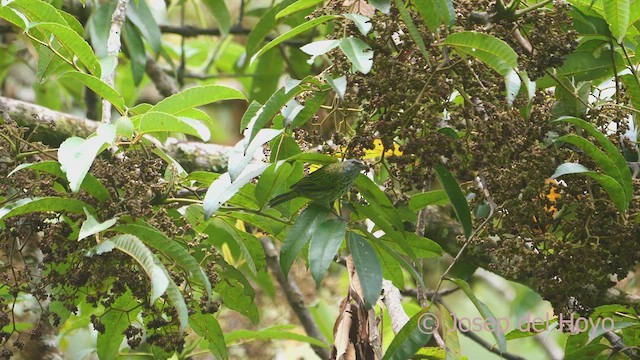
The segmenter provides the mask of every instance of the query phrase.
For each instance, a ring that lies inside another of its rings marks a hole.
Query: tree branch
[[[85,138],[96,131],[99,122],[69,114],[56,111],[37,105],[22,101],[0,96],[0,101],[6,109],[6,114],[21,126],[28,127],[34,131],[30,138],[35,141],[40,141],[51,147],[57,147],[66,139],[71,136],[77,136]],[[203,169],[224,172],[227,166],[228,155],[233,147],[213,144],[208,144],[197,142],[181,141],[170,137],[163,145],[166,152],[183,166],[186,170]]]
[[[285,295],[290,306],[300,321],[306,331],[307,335],[327,344],[326,338],[321,333],[319,328],[308,309],[304,301],[303,295],[295,282],[290,278],[287,280],[280,267],[278,254],[270,238],[263,235],[260,239],[260,241],[265,252],[267,266],[280,285]],[[315,345],[311,345],[315,353],[322,359],[330,359],[330,352],[325,348]]]
[[[114,57],[115,64],[109,73],[103,75],[103,79],[108,85],[112,87],[114,86],[115,72],[118,62],[118,57],[121,47],[121,34],[125,19],[128,0],[118,0],[115,11],[112,16],[110,31],[107,41],[107,56]],[[102,101],[102,123],[111,123],[111,103],[104,98]]]

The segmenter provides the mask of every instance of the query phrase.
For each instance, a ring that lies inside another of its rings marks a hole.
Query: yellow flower
[[[382,157],[384,149],[383,142],[379,139],[375,139],[373,143],[374,145],[374,149],[366,149],[364,159],[378,158]],[[387,157],[393,155],[399,156],[403,154],[400,149],[399,145],[394,143],[394,149],[388,149],[384,152],[384,156]]]

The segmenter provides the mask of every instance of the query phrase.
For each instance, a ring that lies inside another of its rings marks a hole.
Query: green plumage
[[[304,197],[310,199],[314,202],[330,206],[336,200],[349,190],[361,171],[369,167],[361,161],[355,159],[351,159],[342,162],[334,163],[325,166],[303,178],[292,186],[290,191],[277,196],[269,202],[269,206],[273,207],[298,197]]]

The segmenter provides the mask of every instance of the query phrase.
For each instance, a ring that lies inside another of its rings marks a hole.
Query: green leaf
[[[320,286],[322,280],[340,247],[345,237],[347,222],[336,219],[332,219],[326,221],[319,225],[316,231],[312,235],[309,250],[309,266],[313,277],[317,286]]]
[[[311,55],[311,57],[308,61],[311,65],[316,57],[323,55],[330,51],[336,47],[340,44],[340,40],[333,39],[331,40],[323,40],[310,43],[305,45],[300,48],[300,50],[307,54]]]
[[[461,350],[458,335],[458,328],[454,322],[453,318],[446,307],[442,304],[438,304],[438,308],[441,314],[440,318],[441,324],[439,327],[442,334],[443,339],[446,345],[446,360],[461,359]]]
[[[499,350],[504,354],[506,351],[506,342],[505,335],[502,330],[500,323],[487,306],[476,297],[466,281],[459,279],[451,279],[451,281],[457,285],[461,289],[462,289],[475,306],[484,320],[485,320],[485,324],[495,324],[491,330],[491,332],[498,345]]]
[[[417,194],[411,196],[409,200],[408,206],[410,210],[416,211],[430,205],[445,205],[449,203],[449,198],[444,190],[434,190],[426,192]]]
[[[149,111],[164,112],[175,115],[183,111],[188,109],[213,103],[218,101],[240,99],[244,100],[247,98],[239,91],[228,87],[217,85],[203,85],[189,88],[164,99],[151,108]]]
[[[61,170],[65,173],[69,183],[70,189],[74,192],[78,192],[96,156],[114,142],[116,129],[115,125],[102,123],[99,127],[95,136],[84,139],[77,137],[71,137],[66,139],[60,146],[58,150],[58,159],[61,165]]]
[[[422,37],[416,26],[413,22],[411,15],[408,11],[404,4],[404,0],[395,0],[396,7],[404,23],[407,27],[409,33],[412,39],[418,48],[425,59],[429,60],[430,56],[426,49],[426,46]]]
[[[228,173],[232,181],[235,181],[238,177],[254,159],[257,151],[261,149],[263,145],[270,141],[285,131],[282,129],[260,129],[256,135],[248,143],[246,136],[250,135],[248,130],[245,133],[245,138],[239,141],[230,152],[228,162]]]
[[[163,270],[164,266],[161,265],[153,253],[149,249],[140,239],[133,235],[127,234],[122,235],[118,235],[102,242],[91,249],[87,254],[87,256],[99,255],[103,253],[108,252],[115,248],[127,254],[137,261],[150,278],[151,282],[151,302],[153,302],[161,296],[167,289],[170,280]]]
[[[97,4],[92,13],[87,26],[87,30],[92,45],[96,55],[99,58],[103,58],[107,56],[107,43],[110,30],[112,16],[117,4],[118,3],[112,2],[101,3]]]
[[[444,24],[448,26],[452,25],[455,18],[455,12],[451,0],[422,0],[412,2],[414,7],[415,7],[427,25],[430,31],[435,33],[440,25]]]
[[[505,83],[507,99],[507,104],[512,107],[513,102],[519,93],[522,82],[519,75],[516,70],[512,69],[505,77]]]
[[[151,11],[147,5],[146,1],[137,1],[127,6],[127,14],[126,18],[137,28],[148,43],[155,54],[159,54],[162,46],[161,33],[158,25],[155,20]]]
[[[291,174],[293,167],[289,162],[278,162],[272,164],[264,171],[260,177],[255,191],[256,201],[259,206],[263,207],[272,196],[273,194],[278,193],[284,190],[284,184]]]
[[[625,74],[620,77],[626,86],[628,91],[627,92],[630,98],[632,104],[635,109],[640,109],[640,85],[638,79],[632,74]],[[635,1],[639,4],[640,4],[640,1]]]
[[[228,33],[231,26],[232,21],[230,13],[224,1],[214,0],[204,0],[204,3],[218,23],[220,30],[222,36],[226,36]]]
[[[349,232],[349,248],[360,283],[362,287],[365,302],[368,307],[373,307],[376,303],[381,294],[382,286],[382,270],[378,259],[372,246],[361,236],[354,232]]]
[[[360,39],[351,37],[341,39],[339,47],[351,62],[353,67],[354,68],[364,74],[369,73],[373,64],[373,52],[369,46],[369,45]]]
[[[376,9],[385,14],[389,14],[390,10],[390,0],[369,0],[369,3]]]
[[[142,115],[138,115],[131,118],[133,124],[135,129],[142,134],[148,133],[165,132],[176,132],[196,136],[204,141],[208,141],[211,135],[207,126],[204,124],[196,120],[176,116],[163,112],[150,111]]]
[[[285,326],[276,326],[256,331],[248,330],[238,330],[225,334],[225,339],[228,343],[232,343],[242,339],[269,340],[275,339],[278,340],[293,340],[307,343],[325,348],[328,348],[328,345],[314,338],[285,330],[294,328],[291,326],[283,325]]]
[[[41,197],[39,198],[25,198],[7,204],[0,209],[0,219],[6,219],[11,217],[34,212],[58,212],[83,214],[86,206],[91,212],[95,212],[95,209],[82,201],[70,198],[50,197]]]
[[[212,294],[212,286],[207,276],[195,258],[182,246],[177,242],[168,238],[165,234],[155,229],[144,226],[134,224],[118,225],[114,230],[124,234],[130,234],[135,236],[147,245],[160,252],[168,258],[172,260],[188,274],[190,280],[195,280],[195,283],[203,286],[205,295],[209,301]]]
[[[332,77],[328,76],[325,78],[333,90],[339,97],[342,101],[343,100],[346,93],[347,87],[347,80],[346,76],[342,76],[338,78],[334,79]]]
[[[78,235],[78,241],[95,234],[102,232],[111,227],[117,222],[117,218],[113,218],[101,223],[87,211],[85,207],[85,213],[88,219],[83,222]]]
[[[613,178],[607,175],[599,174],[590,170],[579,163],[565,163],[558,166],[555,172],[552,176],[552,178],[557,178],[569,174],[584,174],[594,179],[607,193],[620,212],[624,213],[628,206],[628,202],[624,193],[624,190],[620,184]]]
[[[384,355],[383,360],[402,360],[411,359],[416,352],[430,340],[432,334],[430,329],[435,328],[437,332],[438,320],[435,315],[428,312],[429,308],[424,308],[412,317],[395,336]]]
[[[284,9],[278,12],[275,16],[276,20],[281,18],[300,11],[314,6],[318,4],[323,2],[323,0],[299,0],[294,3],[288,6]]]
[[[265,267],[265,258],[264,251],[257,237],[244,231],[239,230],[235,225],[231,219],[225,219],[223,226],[227,233],[231,235],[232,239],[234,240],[249,268],[254,275],[260,270]]]
[[[276,92],[279,86],[280,78],[283,72],[284,59],[280,52],[272,51],[274,52],[268,52],[260,58],[255,68],[253,80],[251,83],[250,99],[262,103],[268,100],[270,96]]]
[[[105,327],[104,333],[98,333],[96,348],[97,354],[100,359],[116,359],[124,337],[124,331],[136,317],[142,308],[137,300],[135,300],[129,291],[116,298],[112,305],[99,317],[101,322]]]
[[[296,86],[288,91],[284,87],[275,92],[259,110],[256,110],[254,106],[247,110],[247,113],[250,109],[252,114],[254,110],[256,111],[243,128],[244,141],[248,143],[252,141],[257,135],[282,109],[290,100],[294,98],[303,91],[303,86]],[[243,117],[243,122],[244,124],[245,117]]]
[[[265,163],[256,163],[247,165],[244,169],[233,182],[228,172],[223,174],[214,181],[208,189],[204,199],[204,204],[205,218],[208,219],[226,202],[234,196],[240,189],[242,187],[248,183],[255,177],[259,176],[270,164]]]
[[[581,149],[586,154],[590,156],[601,169],[605,175],[607,175],[613,178],[622,186],[623,184],[622,175],[611,159],[600,149],[588,140],[578,135],[569,134],[560,137],[555,140],[557,142],[563,142],[575,145]]]
[[[215,264],[222,268],[218,273],[220,276],[220,281],[214,285],[214,291],[220,294],[226,307],[236,311],[247,317],[256,325],[259,320],[259,314],[254,300],[255,296],[255,292],[253,288],[242,273],[235,268],[224,261],[224,259],[218,259]]]
[[[612,34],[618,43],[622,43],[629,26],[630,12],[630,0],[604,0],[604,17],[608,24]]]
[[[52,34],[58,42],[62,45],[69,54],[75,55],[78,59],[89,71],[89,72],[98,77],[101,75],[101,69],[100,64],[91,47],[84,39],[73,30],[67,26],[56,23],[46,22],[31,24],[27,31],[30,33],[35,30],[40,30]],[[75,59],[69,57],[67,60],[75,63]],[[47,39],[49,44],[52,46],[51,39]]]
[[[124,25],[124,30],[122,34],[122,39],[127,50],[128,56],[131,61],[131,68],[134,85],[138,86],[142,80],[146,69],[146,50],[140,33],[130,21],[126,21]],[[103,69],[103,73],[107,73],[108,72]]]
[[[329,20],[337,18],[337,16],[333,15],[323,15],[293,28],[281,35],[276,38],[267,44],[251,57],[250,64],[254,62],[257,58],[267,51],[287,40],[298,35],[307,31]]]
[[[368,202],[367,206],[391,224],[392,224],[395,230],[400,231],[404,230],[404,225],[402,221],[402,218],[388,197],[375,182],[366,176],[360,175],[353,184],[358,191]]]
[[[287,277],[290,269],[298,255],[316,232],[320,224],[323,223],[330,209],[328,209],[311,203],[300,215],[288,233],[282,245],[280,256],[280,263],[283,274]]]
[[[598,143],[604,150],[607,155],[613,162],[619,171],[621,178],[620,184],[624,191],[625,197],[627,201],[631,201],[634,192],[632,176],[625,159],[620,151],[604,134],[599,131],[591,124],[581,119],[573,117],[562,117],[553,121],[562,122],[567,122],[581,128],[595,138]]]
[[[443,187],[453,206],[457,218],[462,226],[466,238],[470,237],[472,230],[472,222],[469,207],[466,199],[453,175],[446,168],[441,165],[436,165],[435,169],[439,181]]]
[[[226,345],[224,335],[220,326],[213,314],[203,314],[198,312],[190,316],[189,323],[194,332],[208,342],[207,348],[216,359],[221,359],[225,360],[228,359],[228,354]]]
[[[98,78],[92,75],[83,73],[76,71],[71,71],[64,74],[63,77],[68,77],[84,85],[109,102],[123,115],[125,107],[124,100],[116,90]]]
[[[503,76],[507,76],[511,70],[516,68],[518,56],[516,52],[505,42],[491,35],[478,32],[466,31],[451,34],[445,38],[444,44],[449,45],[456,49],[460,53],[475,57],[480,60]]]
[[[361,34],[366,36],[371,29],[372,25],[369,17],[360,14],[354,13],[350,13],[348,14],[343,14],[344,17],[353,21],[356,25],[361,33]]]
[[[247,37],[246,46],[246,57],[250,58],[250,56],[254,54],[258,47],[271,31],[278,23],[275,17],[278,12],[295,2],[297,0],[285,0],[277,5],[270,8],[262,16],[258,22],[253,28],[251,32]]]

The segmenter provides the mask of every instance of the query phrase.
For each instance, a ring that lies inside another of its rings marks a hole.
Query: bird
[[[304,177],[299,181],[291,186],[291,190],[275,197],[269,201],[269,207],[273,207],[299,197],[306,197],[314,202],[332,207],[334,201],[338,199],[349,190],[362,170],[368,169],[368,166],[360,160],[356,159],[350,159],[342,162],[328,164]]]

